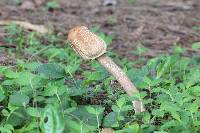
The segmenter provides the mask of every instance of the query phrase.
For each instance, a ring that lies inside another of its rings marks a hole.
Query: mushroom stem
[[[121,85],[126,92],[129,96],[133,96],[134,94],[139,92],[127,76],[122,70],[122,69],[115,64],[110,57],[109,57],[104,54],[100,56],[101,57],[96,58],[100,63],[102,66],[106,68],[106,70],[108,70],[116,79]],[[133,101],[133,105],[135,109],[135,112],[141,112],[145,111],[145,110],[141,101]]]

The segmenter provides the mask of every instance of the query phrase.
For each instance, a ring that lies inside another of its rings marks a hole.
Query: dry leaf
[[[39,25],[31,24],[30,22],[22,21],[8,20],[2,20],[1,22],[0,20],[0,25],[9,25],[10,23],[14,23],[24,28],[24,29],[31,30],[38,32],[42,34],[48,33],[48,29],[44,26],[43,25]]]

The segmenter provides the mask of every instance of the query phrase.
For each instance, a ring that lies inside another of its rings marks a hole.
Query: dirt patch
[[[133,4],[129,4],[127,0],[118,0],[116,5],[110,6],[103,6],[103,0],[60,0],[59,2],[60,8],[53,10],[48,11],[43,8],[46,6],[38,6],[33,10],[27,10],[25,11],[19,7],[21,6],[16,5],[15,0],[1,0],[0,5],[1,6],[0,13],[0,19],[4,19],[25,20],[37,24],[44,24],[48,26],[53,26],[56,32],[63,33],[61,34],[66,35],[69,29],[75,26],[80,25],[86,25],[90,27],[98,25],[102,28],[100,29],[108,34],[114,35],[114,39],[113,43],[108,47],[123,56],[132,57],[131,53],[138,42],[158,53],[162,53],[169,52],[169,48],[174,44],[172,43],[178,43],[186,47],[190,47],[192,42],[200,41],[200,32],[196,31],[192,29],[193,26],[200,25],[200,5],[198,0],[138,0]]]

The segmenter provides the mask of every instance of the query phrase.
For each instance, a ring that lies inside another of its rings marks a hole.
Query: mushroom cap
[[[95,33],[90,32],[88,28],[84,26],[79,26],[70,30],[68,36],[68,41],[70,42],[71,46],[82,58],[86,60],[90,59],[94,59],[102,55],[106,52],[106,44],[101,38],[94,34]]]

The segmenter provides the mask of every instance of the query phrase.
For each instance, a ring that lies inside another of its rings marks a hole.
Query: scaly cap
[[[78,26],[80,27],[76,27],[70,30],[68,36],[68,40],[71,44],[71,46],[82,58],[87,60],[90,59],[94,59],[102,55],[106,52],[106,44],[101,38],[94,34],[95,33],[90,32],[88,28],[84,26]]]

